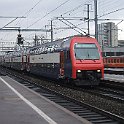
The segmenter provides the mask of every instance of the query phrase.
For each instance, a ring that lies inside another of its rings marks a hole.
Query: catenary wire
[[[54,9],[49,12],[39,19],[33,23],[29,26],[28,27],[28,28],[32,26],[47,16],[58,9],[59,8],[71,0],[67,0],[61,4]]]

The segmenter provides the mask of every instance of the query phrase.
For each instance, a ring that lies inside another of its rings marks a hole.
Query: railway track
[[[46,97],[52,101],[53,101],[58,104],[75,113],[84,118],[85,118],[95,124],[113,124],[119,124],[124,123],[124,118],[113,114],[106,111],[98,108],[91,105],[87,104],[84,102],[80,100],[78,100],[72,97],[74,95],[72,90],[74,89],[69,89],[68,92],[69,92],[68,95],[71,91],[71,94],[68,96],[66,92],[65,94],[59,90],[54,90],[52,89],[57,89],[57,87],[53,88],[47,87],[42,85],[41,87],[40,83],[32,81],[29,79],[27,79],[21,75],[21,76],[13,74],[9,75],[10,76],[16,80],[29,88],[42,95]],[[4,75],[6,75],[5,71],[3,74]],[[56,85],[56,86],[61,87],[60,85]],[[67,91],[68,88],[64,89]],[[54,87],[53,85],[52,87]],[[8,71],[7,72],[8,74]]]
[[[102,87],[98,87],[92,90],[86,90],[86,92],[88,92],[92,94],[93,94],[106,98],[110,100],[114,100],[120,102],[120,103],[124,103],[124,91],[117,90],[109,88]]]
[[[105,80],[101,81],[101,86],[104,87],[108,88],[112,88],[116,90],[116,89],[119,90],[124,91],[124,82],[120,82],[114,81],[110,80],[112,81],[108,80]]]

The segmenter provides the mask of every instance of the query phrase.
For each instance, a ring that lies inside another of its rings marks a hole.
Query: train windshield
[[[75,57],[78,61],[78,59],[88,60],[92,59],[90,60],[96,60],[100,59],[100,57],[97,46],[96,45],[92,43],[93,44],[81,43],[77,43],[74,45]]]

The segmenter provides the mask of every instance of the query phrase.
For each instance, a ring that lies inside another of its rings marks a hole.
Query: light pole
[[[97,10],[97,0],[94,0],[94,9],[95,7],[94,12],[95,10],[95,16],[94,14],[95,18],[94,17],[95,24],[95,37],[98,41],[98,23]]]

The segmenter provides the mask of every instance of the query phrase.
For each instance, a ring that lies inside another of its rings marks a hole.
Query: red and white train
[[[22,51],[9,53],[9,54],[3,57],[2,56],[1,62],[4,66],[19,70],[27,71],[33,74],[34,74],[57,79],[61,79],[70,80],[74,82],[78,85],[97,85],[99,84],[99,80],[104,78],[104,67],[103,60],[100,47],[96,39],[86,36],[73,36],[67,38],[61,39],[51,42],[43,44],[38,46],[32,47]]]
[[[108,57],[104,57],[103,61],[104,59],[104,66],[107,68],[124,68],[124,56],[110,56]]]

